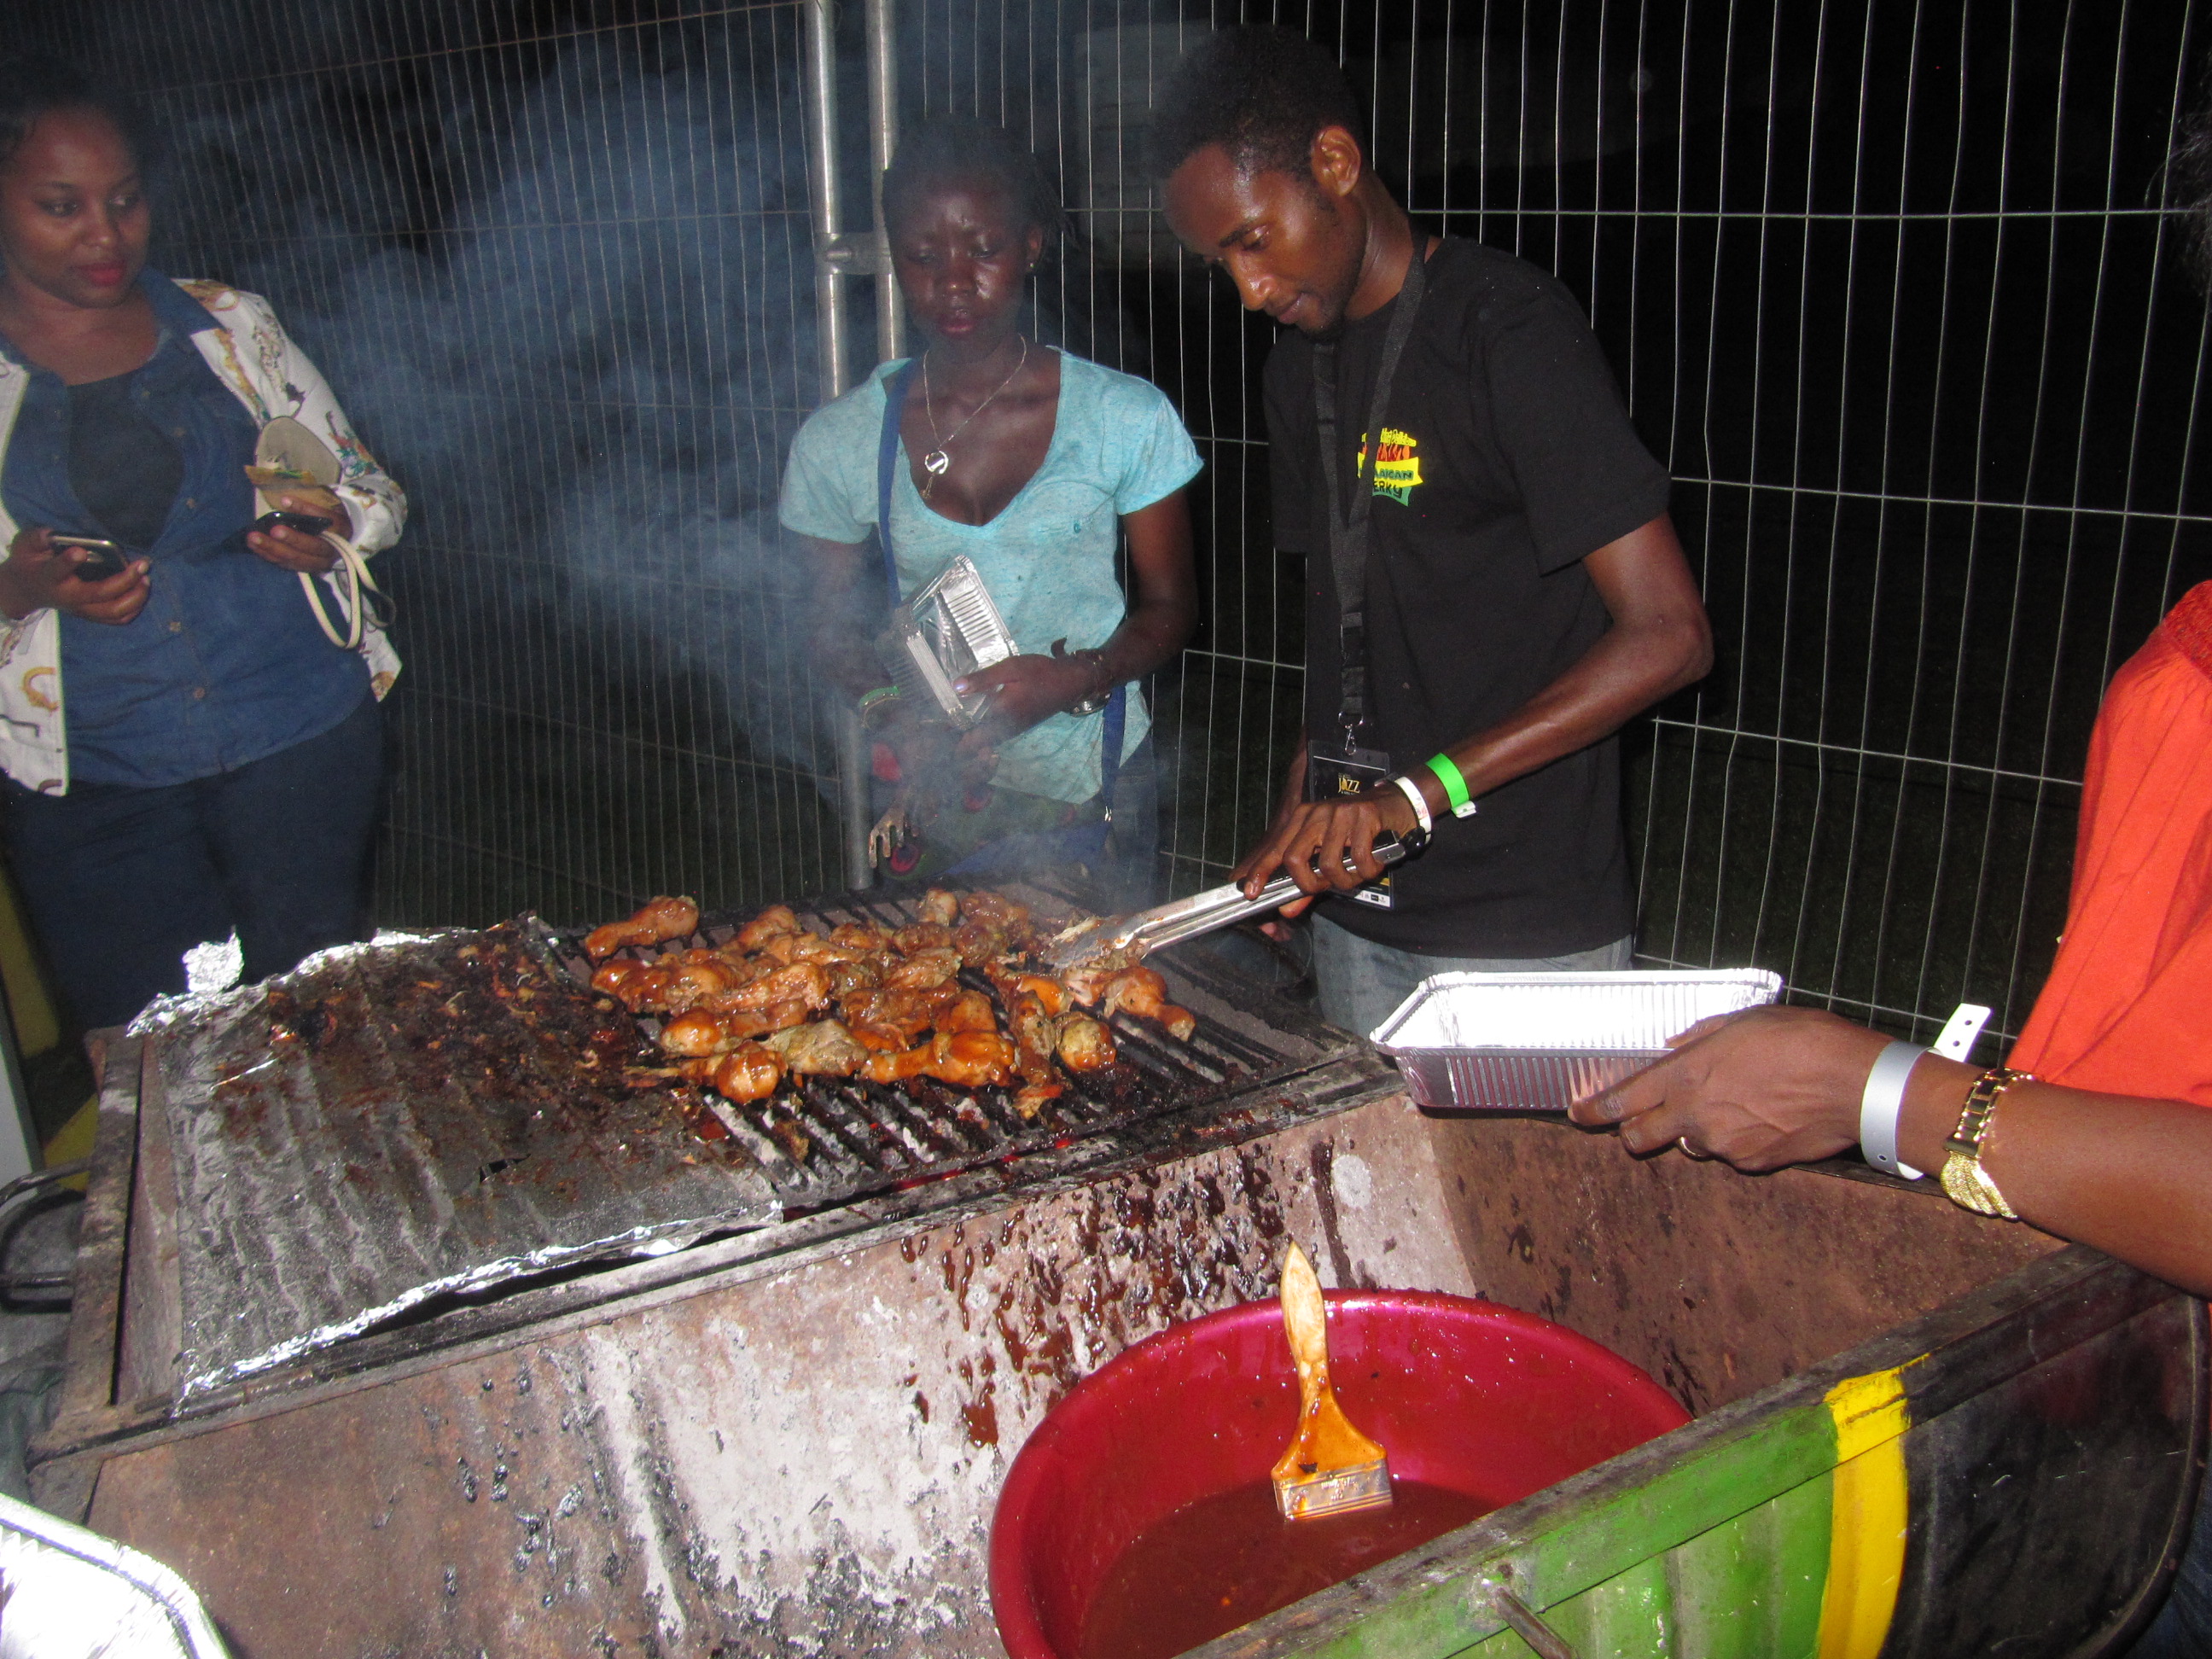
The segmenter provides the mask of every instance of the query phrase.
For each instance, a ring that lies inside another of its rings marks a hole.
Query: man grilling
[[[1711,641],[1704,609],[1666,510],[1670,481],[1633,431],[1599,346],[1564,285],[1530,264],[1470,241],[1421,236],[1364,159],[1353,97],[1331,58],[1304,37],[1269,27],[1216,33],[1182,64],[1157,102],[1156,155],[1170,223],[1186,246],[1229,273],[1244,304],[1288,325],[1265,369],[1276,544],[1308,556],[1309,621],[1304,741],[1290,764],[1273,823],[1235,874],[1254,893],[1280,869],[1310,896],[1322,1012],[1340,1026],[1370,1031],[1425,976],[1439,971],[1626,968],[1634,915],[1619,800],[1619,726],[1708,671]],[[1426,850],[1385,876],[1374,847],[1384,832]]]

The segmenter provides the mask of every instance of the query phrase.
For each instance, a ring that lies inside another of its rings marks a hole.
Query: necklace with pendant
[[[1019,337],[1022,352],[1012,372],[949,434],[940,435],[931,393],[927,354],[922,356],[922,374],[926,414],[938,445],[922,457],[922,466],[930,477],[919,492],[925,503],[930,500],[936,481],[950,469],[949,446],[1018,376],[1026,362],[1027,343],[1025,337]]]

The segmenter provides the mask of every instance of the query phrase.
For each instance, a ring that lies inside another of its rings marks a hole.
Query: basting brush
[[[1271,1472],[1279,1509],[1287,1520],[1308,1519],[1389,1505],[1394,1497],[1385,1449],[1357,1430],[1344,1415],[1329,1379],[1325,1305],[1313,1266],[1300,1247],[1293,1242],[1283,1264],[1280,1294],[1285,1329],[1300,1383],[1301,1402],[1297,1434]]]

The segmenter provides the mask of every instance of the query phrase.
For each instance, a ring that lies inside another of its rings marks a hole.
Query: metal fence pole
[[[804,0],[807,137],[823,401],[833,400],[847,388],[849,359],[842,263],[852,255],[840,236],[836,130],[836,76],[833,0]],[[867,747],[856,711],[835,697],[830,713],[836,743],[845,883],[854,890],[872,885],[873,872],[867,844],[871,825]]]
[[[894,0],[866,0],[866,9],[871,136],[872,196],[878,233],[888,239],[888,226],[883,216],[882,180],[895,151],[898,119]],[[883,267],[876,276],[878,362],[887,362],[904,355],[902,302],[886,248]]]

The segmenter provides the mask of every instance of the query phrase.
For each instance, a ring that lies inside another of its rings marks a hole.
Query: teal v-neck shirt
[[[1004,510],[986,526],[970,526],[943,518],[921,501],[902,450],[891,503],[891,536],[902,594],[914,593],[963,553],[975,562],[1023,654],[1049,654],[1052,641],[1065,637],[1070,651],[1102,646],[1121,623],[1127,608],[1115,571],[1120,518],[1158,501],[1193,479],[1201,466],[1192,441],[1167,398],[1150,383],[1062,352],[1060,398],[1053,436],[1043,464]],[[877,459],[889,380],[904,362],[882,364],[866,380],[809,417],[796,437],[783,479],[780,514],[782,525],[798,533],[850,545],[868,540],[878,519]],[[1079,716],[1057,713],[1000,746],[996,784],[1070,803],[1088,800],[1100,787],[1103,715]],[[1150,730],[1143,698],[1132,691],[1125,739],[1125,757]]]

